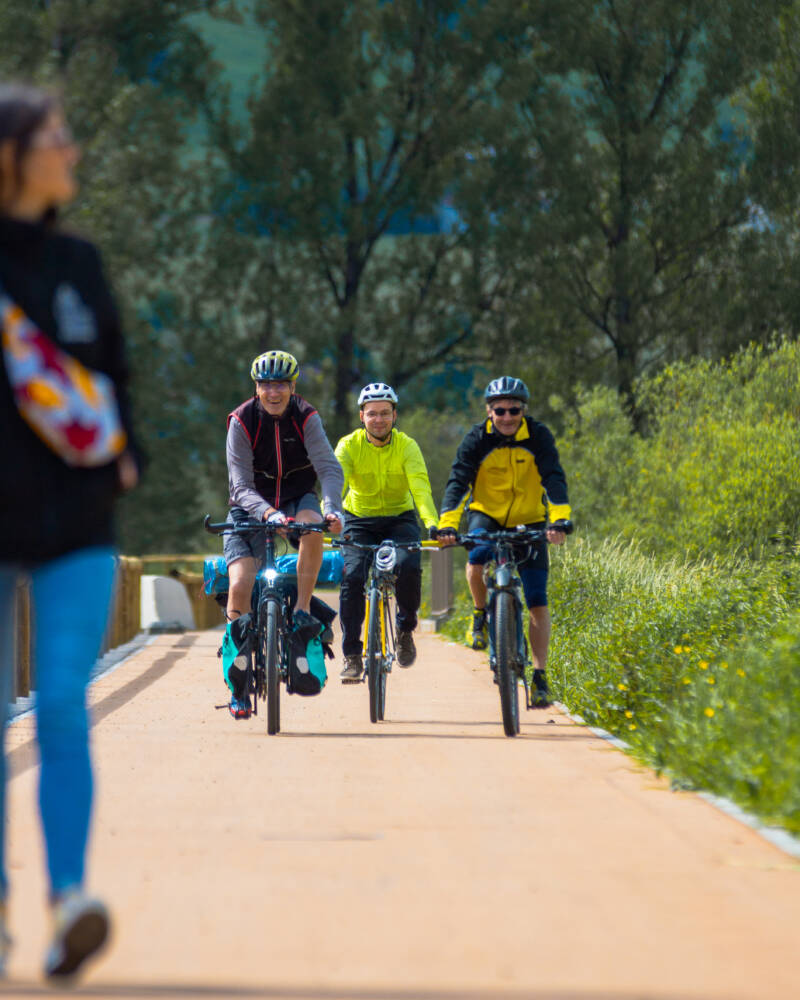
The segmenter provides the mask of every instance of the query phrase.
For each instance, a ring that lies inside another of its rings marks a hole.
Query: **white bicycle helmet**
[[[363,407],[366,403],[376,401],[388,401],[395,405],[397,404],[398,398],[392,387],[384,383],[379,382],[375,382],[367,385],[362,389],[359,395],[358,402],[359,407]]]
[[[299,374],[299,366],[295,357],[287,352],[274,350],[264,353],[255,358],[251,367],[251,378],[255,381],[295,381]]]

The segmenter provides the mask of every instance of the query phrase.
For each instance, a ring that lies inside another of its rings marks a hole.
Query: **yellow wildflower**
[[[713,708],[708,707],[704,710],[704,714],[709,718],[713,717],[715,713]]]
[[[683,647],[679,645],[674,647],[674,652],[677,654],[681,654],[683,651]]]
[[[708,669],[709,664],[708,661],[702,660],[699,663],[699,665],[700,669],[704,670]]]
[[[631,723],[628,727],[630,731],[636,730],[637,728],[636,724]]]
[[[740,668],[737,671],[738,676],[742,677],[746,677],[745,671]]]
[[[623,683],[619,683],[618,686],[618,690],[622,692],[628,690],[628,686],[627,685]]]
[[[721,669],[726,670],[728,669],[728,663],[725,661],[721,661],[720,664]]]
[[[627,718],[633,718],[633,712],[629,710],[625,712],[626,719]]]
[[[682,683],[685,685],[690,685],[691,683],[691,679],[687,677],[684,677]]]
[[[709,676],[707,681],[709,685],[711,685],[715,684],[715,679],[713,676]]]

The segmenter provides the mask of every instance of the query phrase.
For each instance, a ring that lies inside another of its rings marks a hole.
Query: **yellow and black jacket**
[[[471,511],[481,511],[505,527],[571,518],[566,482],[552,433],[545,425],[526,415],[514,437],[506,437],[496,431],[490,419],[473,427],[467,434],[460,445],[447,483],[438,527],[457,529],[465,506]]]

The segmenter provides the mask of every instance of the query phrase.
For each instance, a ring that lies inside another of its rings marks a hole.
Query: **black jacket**
[[[131,443],[133,437],[126,383],[128,375],[118,315],[96,249],[83,239],[59,233],[43,223],[29,223],[0,216],[0,283],[7,294],[44,333],[87,367],[106,373],[115,384],[122,420]],[[0,561],[36,562],[53,558],[89,546],[113,543],[112,504],[118,491],[116,463],[89,469],[69,467],[36,436],[18,414],[0,351]]]
[[[228,416],[228,427],[233,419],[237,420],[245,430],[253,451],[254,484],[260,495],[272,506],[278,508],[284,502],[295,499],[314,491],[317,474],[305,448],[305,424],[317,411],[303,398],[293,393],[283,417],[273,418],[263,409],[256,397],[250,397]]]
[[[446,485],[438,528],[457,528],[466,503],[470,510],[484,513],[505,527],[571,518],[566,482],[553,436],[546,426],[527,415],[514,436],[506,437],[497,432],[490,418],[473,426],[460,445]]]

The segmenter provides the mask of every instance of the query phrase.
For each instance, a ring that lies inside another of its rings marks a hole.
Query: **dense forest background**
[[[202,514],[223,512],[226,497],[225,414],[250,393],[249,359],[271,346],[289,348],[301,361],[300,391],[318,407],[333,439],[353,426],[357,388],[374,378],[391,382],[401,395],[401,426],[421,439],[438,501],[456,443],[480,413],[482,387],[497,373],[518,373],[532,387],[532,410],[562,437],[577,521],[591,535],[638,523],[648,551],[740,549],[747,537],[791,553],[798,539],[797,454],[783,447],[798,415],[797,361],[790,349],[800,330],[797,233],[800,102],[799,3],[788,0],[665,3],[634,0],[393,2],[164,0],[6,0],[0,3],[0,74],[59,87],[83,150],[81,197],[64,221],[99,242],[123,311],[129,340],[139,432],[150,463],[142,487],[122,505],[123,545],[128,553],[203,550]],[[770,356],[783,374],[784,396],[754,389],[747,412],[756,424],[770,422],[768,440],[738,418],[737,393]],[[761,462],[781,466],[782,494],[764,495]],[[709,494],[733,469],[742,473],[727,495]],[[784,424],[764,417],[772,402]]]

